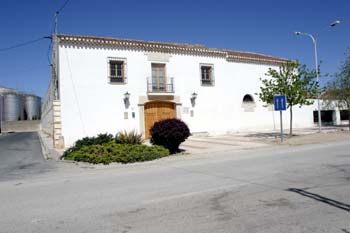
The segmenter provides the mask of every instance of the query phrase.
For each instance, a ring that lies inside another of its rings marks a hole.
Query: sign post
[[[281,138],[281,142],[283,142],[283,124],[282,111],[285,111],[286,109],[286,96],[284,95],[275,95],[274,98],[274,110],[276,111],[280,111],[280,127],[281,132],[280,136]]]

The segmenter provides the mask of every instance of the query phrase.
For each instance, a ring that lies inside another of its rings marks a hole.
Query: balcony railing
[[[148,77],[147,80],[147,92],[150,93],[174,93],[174,85],[173,78],[171,77],[163,77],[165,78],[157,77]]]

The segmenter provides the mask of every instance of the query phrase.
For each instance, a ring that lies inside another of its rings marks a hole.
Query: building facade
[[[72,35],[57,35],[57,46],[54,53],[55,64],[52,78],[43,106],[42,129],[53,136],[56,147],[67,147],[72,145],[76,140],[85,136],[91,136],[107,132],[114,134],[121,130],[136,130],[148,138],[150,128],[156,121],[171,117],[178,117],[187,123],[192,133],[222,134],[232,132],[251,130],[273,130],[279,127],[279,113],[275,113],[272,106],[266,106],[257,98],[261,83],[260,78],[264,78],[269,68],[277,68],[288,60],[260,54],[219,49],[213,49],[198,45],[168,43]],[[308,127],[315,126],[313,111],[317,109],[315,105],[294,109],[294,127]],[[287,111],[284,115],[285,126],[288,127],[289,115]]]

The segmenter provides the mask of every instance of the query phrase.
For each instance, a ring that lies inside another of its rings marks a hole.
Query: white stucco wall
[[[152,60],[159,60],[161,56],[149,56],[150,52],[137,51],[102,48],[59,46],[59,69],[62,133],[66,146],[72,145],[74,141],[85,136],[89,136],[107,132],[114,134],[120,130],[131,130],[135,129],[141,133],[144,129],[140,129],[140,121],[144,116],[139,113],[139,96],[147,96],[146,77],[151,76],[151,66]],[[182,119],[188,124],[192,132],[206,132],[217,134],[235,131],[265,129],[279,128],[279,112],[275,113],[261,103],[255,93],[259,92],[260,78],[264,78],[267,71],[270,66],[264,65],[228,62],[223,58],[205,57],[189,55],[179,55],[173,54],[168,56],[162,56],[162,63],[166,63],[166,69],[167,77],[174,77],[175,95],[180,98]],[[127,84],[110,84],[108,77],[108,57],[125,58],[127,65]],[[314,125],[312,111],[316,106],[300,108],[295,108],[294,115],[294,127],[309,127]],[[215,86],[200,86],[200,63],[214,64]],[[245,112],[242,103],[244,94],[250,94],[255,100],[256,105],[253,112]],[[123,100],[125,91],[130,93],[130,107],[126,110]],[[198,94],[195,107],[191,106],[190,98],[193,91]],[[284,115],[285,127],[288,127],[289,118],[287,112]],[[124,119],[124,112],[129,112],[129,119]],[[135,112],[135,118],[131,117],[131,112]],[[189,114],[193,109],[194,117]]]

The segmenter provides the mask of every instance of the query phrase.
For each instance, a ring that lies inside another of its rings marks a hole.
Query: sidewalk
[[[274,146],[278,145],[298,145],[317,143],[329,141],[334,141],[348,139],[350,140],[350,134],[347,130],[347,127],[325,127],[322,129],[322,133],[318,133],[318,127],[313,128],[293,129],[293,137],[289,139],[288,130],[284,130],[285,136],[284,134],[285,141],[281,144],[280,141],[280,131],[256,131],[244,132],[228,133],[224,135],[209,135],[205,134],[190,136],[185,142],[180,145],[180,149],[182,149],[184,154],[190,154],[194,155],[230,151],[241,151]],[[53,159],[58,161],[64,150],[58,150],[54,148],[52,139],[47,135],[41,131],[38,132],[42,146],[43,154],[46,159]]]
[[[275,145],[281,145],[280,140],[280,131],[250,131],[248,132],[244,132],[228,133],[224,135],[195,135],[190,137],[183,143],[179,146],[187,153],[192,154],[198,154],[227,151],[238,151],[258,148],[267,147]],[[316,143],[324,141],[334,141],[349,137],[350,135],[347,131],[347,127],[324,127],[321,133],[318,133],[318,127],[306,128],[293,129],[293,137],[289,139],[289,130],[284,129],[284,141],[282,145],[298,145]]]

